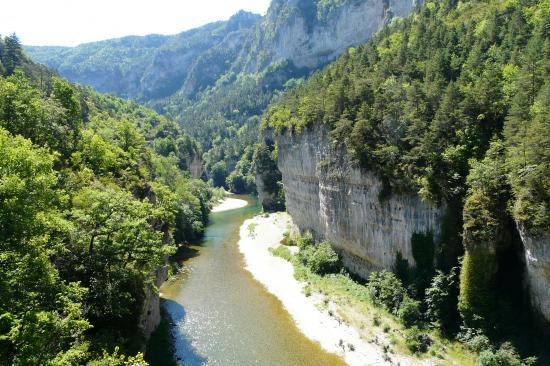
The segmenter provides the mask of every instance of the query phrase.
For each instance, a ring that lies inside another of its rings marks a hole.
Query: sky
[[[2,1],[0,16],[0,34],[7,35],[15,32],[24,45],[42,45],[73,46],[83,43],[129,35],[164,34],[174,34],[218,20],[225,20],[241,9],[264,15],[271,0],[13,0],[11,1]]]

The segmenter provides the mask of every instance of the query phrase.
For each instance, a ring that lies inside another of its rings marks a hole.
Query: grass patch
[[[270,248],[269,250],[272,255],[282,258],[288,261],[292,261],[293,255],[290,251],[286,246],[281,245],[274,248]]]
[[[249,236],[254,237],[255,235],[255,231],[258,225],[257,223],[250,223],[247,228],[249,235]]]

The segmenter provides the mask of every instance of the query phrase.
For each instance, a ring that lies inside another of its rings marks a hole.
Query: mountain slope
[[[241,12],[226,22],[215,23],[175,36],[135,37],[83,45],[71,49],[30,47],[26,50],[39,61],[53,67],[70,80],[91,85],[102,91],[108,91],[143,102],[160,112],[176,119],[190,135],[196,138],[204,146],[207,172],[218,162],[224,162],[228,171],[232,171],[247,147],[258,139],[258,116],[283,91],[291,88],[310,72],[332,60],[348,47],[367,41],[371,35],[396,16],[406,16],[415,7],[415,2],[410,0],[274,0],[264,18]],[[129,47],[132,43],[148,45]]]
[[[225,71],[223,66],[227,62],[231,63],[231,58],[221,52],[221,48],[231,56],[231,49],[241,42],[260,17],[250,13],[240,12],[227,21],[213,23],[172,36],[152,35],[142,37],[134,36],[85,44],[73,48],[65,47],[25,47],[32,58],[56,70],[63,76],[74,82],[92,86],[96,90],[115,94],[142,102],[162,98],[170,95],[185,85],[190,95],[200,90],[201,84],[193,79],[200,79],[203,74],[208,77],[214,77]],[[223,65],[218,71],[211,70],[203,71],[201,67],[209,58],[212,62],[214,57],[216,66]]]

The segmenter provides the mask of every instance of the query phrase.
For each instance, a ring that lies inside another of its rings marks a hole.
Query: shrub
[[[492,346],[490,341],[488,337],[482,334],[479,334],[474,336],[466,342],[467,347],[474,351],[478,353],[485,351],[490,351],[492,350]]]
[[[432,343],[431,338],[426,334],[420,331],[418,327],[414,326],[407,331],[405,335],[405,343],[407,347],[411,352],[416,353],[425,353],[428,349]]]
[[[296,244],[300,249],[301,250],[314,245],[315,243],[312,235],[309,231],[303,235],[297,238],[296,243]]]
[[[531,357],[524,359],[522,359],[512,345],[508,343],[504,343],[496,352],[490,350],[482,351],[476,363],[476,366],[531,366],[536,364],[537,360],[535,357]]]
[[[427,307],[427,316],[430,321],[444,333],[449,334],[456,331],[460,322],[460,317],[457,311],[459,291],[459,268],[453,267],[448,275],[440,271],[433,277],[430,287],[425,292],[425,299]]]
[[[396,315],[401,319],[403,323],[406,327],[410,327],[421,322],[422,316],[420,309],[420,302],[413,299],[406,295],[405,295],[400,305]]]
[[[372,272],[369,276],[367,287],[370,295],[374,303],[383,307],[389,311],[395,314],[404,298],[406,292],[401,281],[393,273],[386,271],[379,272]]]
[[[337,253],[332,249],[331,245],[327,240],[317,245],[306,245],[304,248],[304,243],[300,243],[299,239],[298,244],[301,248],[299,255],[300,261],[313,272],[320,275],[338,272],[340,265],[340,261]]]

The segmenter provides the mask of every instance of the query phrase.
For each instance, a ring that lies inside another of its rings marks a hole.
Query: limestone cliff
[[[155,283],[148,285],[145,289],[145,295],[142,310],[139,321],[139,327],[142,331],[145,338],[149,339],[151,335],[156,329],[160,323],[161,319],[160,308],[160,297],[157,289],[168,279],[168,266],[162,266],[155,271]]]
[[[330,144],[327,132],[324,128],[318,126],[297,136],[282,135],[278,137],[278,166],[282,174],[288,212],[292,215],[295,223],[302,230],[311,230],[316,236],[325,238],[333,242],[341,254],[345,266],[359,276],[366,277],[370,270],[390,269],[394,267],[399,252],[411,265],[415,265],[411,241],[414,233],[431,233],[437,246],[441,233],[441,224],[445,208],[425,203],[418,196],[407,194],[395,194],[383,198],[383,183],[374,174],[354,168],[347,159],[344,151]]]
[[[550,322],[550,234],[546,233],[539,235],[534,235],[527,230],[523,225],[518,224],[518,228],[524,247],[526,271],[525,281],[529,291],[529,296],[531,303],[548,322]]]

